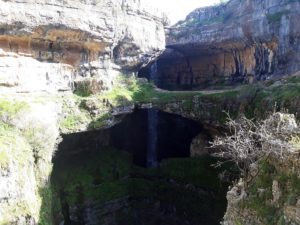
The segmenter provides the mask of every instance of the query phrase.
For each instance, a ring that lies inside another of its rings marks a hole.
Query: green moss
[[[211,166],[216,160],[209,157],[202,157],[200,158],[174,159],[170,159],[162,162],[160,169],[162,176],[167,177],[171,177],[181,182],[188,183],[192,183],[199,186],[206,186],[212,188],[218,188],[219,186],[218,174],[218,170],[212,170]],[[208,174],[207,171],[213,172]]]
[[[236,225],[243,225],[241,221],[237,220],[235,221]]]
[[[220,205],[224,208],[226,204],[225,193],[228,190],[224,187],[222,194],[218,192],[214,192],[218,201],[209,203],[209,196],[197,191],[197,190],[186,188],[187,183],[195,187],[206,187],[213,191],[220,189],[220,184],[217,177],[218,172],[211,173],[215,175],[208,176],[207,169],[215,171],[210,165],[215,160],[210,158],[188,159],[170,159],[163,162],[160,168],[152,168],[150,169],[133,166],[131,162],[131,156],[125,152],[112,149],[103,149],[92,154],[73,156],[67,160],[63,159],[55,164],[53,175],[51,179],[56,195],[62,190],[66,193],[66,197],[70,206],[79,204],[79,196],[86,200],[91,199],[99,203],[104,203],[108,201],[129,196],[133,199],[151,199],[155,201],[160,201],[169,204],[175,205],[179,214],[187,213],[192,218],[197,221],[214,206]],[[114,175],[114,166],[118,172],[118,176]],[[220,218],[222,213],[214,209]],[[179,185],[174,185],[170,180],[175,182]]]
[[[75,204],[78,193],[78,187],[82,186],[83,190],[84,198],[88,199],[91,198],[99,202],[103,202],[123,196],[127,194],[126,188],[127,183],[118,179],[115,180],[113,172],[113,168],[116,167],[118,175],[121,178],[125,176],[129,173],[131,158],[126,152],[121,152],[111,149],[107,149],[96,153],[92,156],[88,154],[85,156],[75,156],[66,163],[65,161],[59,162],[56,163],[53,171],[52,179],[56,194],[63,190],[67,193],[67,198],[70,204]]]
[[[11,101],[4,99],[0,99],[0,120],[7,122],[9,122],[16,117],[17,114],[23,111],[25,111],[29,109],[29,107],[28,103],[19,101]]]
[[[297,197],[298,197],[296,194],[292,193],[293,194],[289,194],[287,197],[287,203],[288,205],[292,205],[292,206],[296,205],[297,201]]]
[[[1,149],[0,150],[0,168],[4,169],[8,167],[9,159],[8,153],[5,151]]]
[[[269,162],[265,161],[260,163],[260,170],[259,174],[255,179],[249,188],[249,196],[247,200],[243,202],[243,206],[251,209],[255,211],[260,218],[264,221],[264,224],[280,224],[283,206],[286,204],[291,205],[295,204],[298,196],[300,196],[300,180],[296,174],[290,174],[284,171],[277,171],[275,167]],[[273,180],[277,180],[279,182],[282,195],[279,201],[280,207],[273,207],[270,203],[273,197],[272,194],[272,188]],[[258,195],[257,193],[259,189],[263,189],[265,193]]]
[[[31,148],[26,140],[18,130],[11,127],[6,124],[0,122],[0,145],[1,151],[6,153],[3,153],[3,162],[4,164],[4,159],[7,160],[10,158],[15,161],[19,163],[20,166],[26,165],[30,159],[31,155]]]
[[[18,177],[16,177],[16,181],[18,182],[19,188],[25,188],[24,185],[28,182],[27,177],[23,177],[23,173],[24,174],[32,168],[33,162],[31,147],[23,136],[21,132],[17,129],[2,122],[0,122],[0,160],[1,170],[5,169],[9,167],[9,161],[13,161],[14,169],[18,171],[14,174]],[[21,216],[25,217],[25,216],[29,215],[36,216],[33,214],[37,212],[35,210],[36,205],[30,200],[22,198],[17,198],[12,205],[9,201],[3,210],[3,215],[1,215],[1,219],[0,223],[7,224],[5,221],[11,222],[14,218]],[[21,175],[17,172],[22,170]]]
[[[42,204],[40,208],[39,217],[39,221],[37,222],[41,225],[52,225],[52,204],[53,200],[52,191],[50,187],[51,186],[47,186],[39,188],[39,196],[40,196],[42,200]]]
[[[284,10],[276,13],[271,14],[267,14],[266,16],[269,24],[274,23],[278,23],[280,22],[283,15],[286,15],[290,13],[290,11],[288,10]]]
[[[90,128],[95,129],[99,129],[104,127],[108,124],[112,117],[113,116],[109,113],[106,113],[102,115],[94,121],[92,121],[89,125]]]
[[[89,121],[87,114],[84,112],[80,112],[77,114],[72,114],[68,115],[65,119],[62,120],[61,124],[61,128],[68,130],[75,130],[80,127],[81,123],[82,124],[88,123],[86,122]]]

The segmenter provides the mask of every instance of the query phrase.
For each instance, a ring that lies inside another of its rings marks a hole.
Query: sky
[[[180,20],[182,20],[192,11],[197,8],[206,6],[213,5],[220,2],[220,0],[147,0],[148,4],[163,11],[166,12],[171,20],[171,24],[174,24]]]

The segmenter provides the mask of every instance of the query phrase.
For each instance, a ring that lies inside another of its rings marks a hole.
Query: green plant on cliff
[[[25,102],[20,101],[8,100],[4,99],[0,99],[0,120],[5,123],[10,124],[12,121],[17,115],[18,114],[29,109],[29,105]]]
[[[299,143],[300,137],[300,131],[293,114],[274,113],[264,120],[254,122],[244,117],[238,118],[235,120],[229,119],[227,124],[232,132],[224,137],[216,138],[213,143],[213,147],[217,147],[222,150],[214,155],[219,157],[223,157],[234,162],[240,170],[244,183],[243,189],[248,193],[238,205],[243,209],[249,209],[253,212],[267,225],[278,224],[282,217],[284,205],[294,205],[300,193],[300,180],[292,169],[295,165],[289,164],[292,168],[287,170],[285,169],[279,170],[278,167],[289,161],[300,152],[300,147]],[[279,182],[280,191],[279,200],[274,195],[274,181]]]
[[[266,159],[271,156],[280,158],[281,159],[300,150],[293,140],[300,138],[300,131],[296,123],[294,115],[275,113],[264,120],[255,122],[242,116],[234,120],[228,117],[227,125],[231,133],[223,137],[216,138],[212,143],[212,147],[221,149],[221,151],[213,154],[218,157],[222,157],[234,162],[241,172],[241,174],[244,179],[246,185],[252,182],[257,174],[255,172],[254,176],[251,168],[255,165],[258,166],[259,162]]]
[[[18,184],[15,188],[15,191],[20,194],[17,199],[12,198],[7,204],[5,208],[0,208],[1,215],[4,221],[14,221],[18,218],[22,218],[33,219],[41,225],[51,224],[49,208],[45,203],[48,202],[50,205],[51,198],[36,190],[41,189],[46,190],[46,181],[51,171],[51,158],[56,139],[55,127],[44,125],[32,116],[32,109],[30,100],[26,99],[26,102],[6,99],[0,99],[0,166],[3,171],[8,170],[15,175],[11,179]]]
[[[287,15],[291,12],[288,10],[285,10],[271,14],[267,14],[266,16],[269,24],[270,22],[270,24],[273,23],[279,23],[281,20],[282,16]]]
[[[33,164],[33,158],[31,153],[31,147],[20,131],[10,125],[0,122],[0,163],[1,171],[9,170],[17,175],[13,178],[18,182],[18,188],[26,190],[28,187],[27,179],[31,179],[23,174],[30,176],[31,169]],[[5,223],[5,221],[11,221],[12,218],[16,218],[20,216],[32,215],[36,216],[37,202],[36,203],[32,197],[29,201],[26,197],[21,195],[13,201],[8,203],[4,209],[3,207],[0,211],[2,214],[0,223]]]
[[[278,223],[282,220],[283,210],[283,205],[295,205],[297,199],[300,195],[300,180],[297,175],[290,171],[279,170],[276,168],[280,162],[275,159],[260,161],[260,171],[258,175],[253,182],[249,187],[249,195],[247,199],[243,202],[243,207],[249,208],[255,211],[258,215],[264,222],[264,224],[269,225]],[[273,198],[272,191],[272,186],[273,180],[277,180],[280,185],[281,196],[277,206],[271,204]],[[260,195],[258,193],[260,189]]]

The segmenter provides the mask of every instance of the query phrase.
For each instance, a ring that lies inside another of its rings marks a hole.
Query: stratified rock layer
[[[81,80],[91,76],[97,78],[101,91],[111,88],[114,75],[119,73],[136,72],[143,65],[147,64],[165,48],[165,38],[161,14],[144,6],[141,1],[125,0],[104,0],[92,1],[84,0],[76,1],[72,0],[62,1],[38,1],[26,0],[21,2],[12,0],[8,1],[1,0],[0,15],[0,86],[17,87],[21,92],[69,90],[73,88],[74,79]]]
[[[90,114],[76,103],[78,96],[74,97],[71,93],[74,89],[90,94],[94,94],[108,90],[115,86],[122,74],[131,75],[137,72],[141,66],[145,65],[155,58],[165,47],[165,39],[162,15],[143,5],[140,0],[22,0],[0,0],[0,154],[0,224],[15,224],[22,225],[45,224],[52,224],[51,205],[52,198],[49,178],[51,174],[52,164],[51,160],[59,141],[60,127],[62,132],[67,131],[74,127],[73,132],[87,130],[90,122],[96,123],[93,128],[114,124],[110,119],[93,119],[93,115],[99,118],[110,105],[108,101],[99,103],[101,110],[97,108],[89,109],[94,114]],[[124,107],[114,114],[120,114],[128,108]]]
[[[163,55],[158,62],[158,77],[160,86],[166,88],[186,88],[206,86],[210,84],[238,83],[245,82],[251,83],[257,80],[264,80],[276,75],[290,74],[300,70],[300,28],[299,19],[300,1],[278,0],[263,1],[255,0],[232,0],[227,3],[222,5],[198,9],[189,14],[185,20],[168,29],[167,46],[168,50]]]

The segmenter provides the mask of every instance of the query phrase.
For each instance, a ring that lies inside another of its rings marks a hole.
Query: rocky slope
[[[285,135],[285,138],[291,134],[293,138],[290,141],[290,148],[285,150],[282,154],[282,156],[271,154],[265,159],[260,159],[260,161],[256,166],[252,168],[250,173],[255,174],[254,179],[245,186],[245,181],[241,181],[232,188],[227,194],[227,198],[228,202],[227,211],[224,217],[224,225],[229,225],[242,224],[246,225],[255,224],[282,224],[295,225],[300,223],[299,213],[300,203],[300,185],[299,170],[300,172],[299,155],[300,148],[299,141],[299,128],[293,115],[278,113],[269,118],[269,127],[280,132]],[[269,145],[266,145],[262,148],[275,148]],[[279,143],[281,138],[274,140]]]
[[[141,1],[126,0],[110,1],[112,0],[90,1],[86,0],[76,1],[16,1],[1,1],[0,18],[0,54],[1,58],[0,71],[0,86],[14,87],[20,92],[70,90],[78,80],[85,85],[93,85],[93,91],[107,90],[112,87],[114,75],[120,73],[136,72],[141,66],[146,64],[158,55],[165,47],[165,40],[163,24],[163,15],[145,6]],[[93,77],[92,81],[81,81],[88,77]]]
[[[167,51],[162,55],[158,61],[159,81],[160,86],[173,89],[180,88],[204,87],[210,84],[251,83],[257,80],[264,80],[274,76],[294,73],[300,69],[300,56],[299,52],[300,40],[299,14],[300,6],[300,1],[280,0],[261,1],[257,0],[230,0],[229,2],[216,6],[198,9],[189,14],[185,20],[180,22],[174,26],[167,29]]]
[[[52,197],[49,179],[52,168],[51,160],[56,148],[56,144],[60,141],[59,134],[63,132],[73,132],[113,125],[114,121],[107,117],[97,120],[115,106],[110,102],[95,100],[103,91],[112,90],[123,76],[135,74],[141,66],[145,65],[155,58],[165,47],[165,40],[163,24],[163,15],[147,7],[140,1],[129,0],[69,1],[8,1],[0,0],[0,6],[0,162],[0,224],[52,224],[51,213],[51,205]],[[99,93],[90,103],[87,99],[82,99],[79,95],[92,94]],[[114,111],[114,115],[129,111],[124,107]],[[78,91],[78,95],[73,94],[74,89]],[[96,102],[97,106],[92,104]]]
[[[179,114],[210,126],[218,126],[224,124],[225,116],[222,110],[230,111],[234,116],[244,113],[253,117],[259,117],[268,110],[272,110],[277,101],[278,108],[288,108],[294,113],[299,112],[299,87],[300,83],[299,76],[267,83],[265,87],[257,85],[234,90],[226,90],[218,92],[166,92],[157,89],[142,79],[138,80],[132,75],[138,72],[139,68],[155,58],[165,48],[165,42],[162,16],[146,7],[139,0],[59,1],[25,1],[2,0],[0,10],[0,166],[0,224],[52,224],[51,215],[52,194],[49,179],[52,168],[51,160],[60,139],[60,134],[79,132],[113,126],[126,113],[132,112],[135,107],[150,107],[155,106],[165,111]],[[190,75],[196,76],[196,71],[191,59],[198,65],[199,59],[203,62],[225,56],[229,63],[225,62],[226,74],[217,73],[217,78],[223,79],[223,75],[235,74],[233,79],[253,75],[259,79],[271,75],[298,69],[296,49],[298,45],[296,20],[299,1],[282,1],[280,7],[271,7],[274,2],[262,3],[232,1],[226,5],[205,9],[205,18],[211,18],[215,22],[204,25],[182,25],[169,31],[169,47],[180,52],[175,54],[171,49],[172,57],[166,52],[158,62],[174,62],[183,67],[180,73],[172,63],[165,69],[178,76],[166,80],[169,84],[190,85]],[[240,23],[244,24],[245,15],[249,16],[255,32],[256,20],[263,18],[263,25],[267,24],[267,17],[260,13],[254,14],[257,5],[270,11],[272,21],[280,18],[280,22],[268,25],[270,30],[264,37],[246,38],[244,31],[235,33],[234,19],[237,14],[241,15]],[[242,11],[233,15],[223,30],[219,28],[225,24],[212,18],[219,18],[214,12],[236,8]],[[285,57],[283,51],[290,52],[293,57],[286,65],[279,63]],[[207,73],[204,78],[210,80],[211,69],[210,62],[203,67]],[[199,27],[207,31],[201,40],[195,32]],[[291,30],[285,31],[282,23],[290,23]],[[249,15],[245,13],[246,5],[253,5]],[[182,51],[187,48],[192,55],[182,56]],[[202,141],[200,136],[194,143],[198,146]],[[236,72],[246,69],[251,72],[241,74]],[[198,14],[193,13],[190,17],[193,22]],[[274,37],[270,38],[272,31],[276,31]],[[280,9],[290,12],[279,13]],[[189,31],[191,38],[184,35]],[[234,37],[238,42],[232,42],[234,33]],[[213,58],[207,58],[206,52]],[[289,41],[281,42],[289,37]],[[220,64],[214,63],[218,69]],[[197,146],[192,147],[198,152]],[[191,46],[192,40],[197,40]]]

